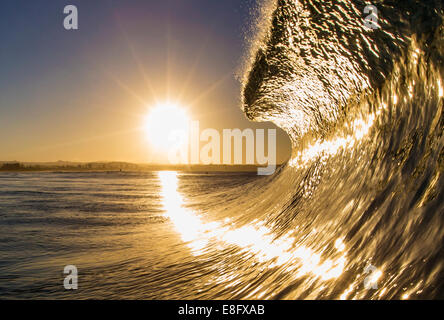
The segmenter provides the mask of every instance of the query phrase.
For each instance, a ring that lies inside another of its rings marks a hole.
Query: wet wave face
[[[243,95],[245,113],[252,120],[274,121],[288,130],[292,137],[298,138],[311,129],[323,132],[328,124],[334,123],[343,116],[351,105],[360,101],[364,92],[371,92],[381,87],[392,72],[394,65],[405,52],[412,48],[412,40],[416,39],[423,45],[427,45],[442,22],[439,13],[442,9],[441,1],[431,1],[424,3],[416,1],[377,1],[379,29],[374,30],[367,28],[364,23],[364,9],[368,3],[363,1],[295,1],[283,0],[269,2],[265,15],[259,23],[266,29],[265,35],[254,43],[249,66],[244,81]]]
[[[444,223],[443,132],[444,44],[443,1],[372,1],[378,10],[378,29],[368,29],[364,23],[366,1],[350,1],[279,0],[266,2],[259,24],[262,29],[252,47],[243,82],[243,110],[249,119],[257,121],[272,121],[287,131],[293,143],[293,155],[285,168],[260,186],[261,201],[247,211],[255,214],[274,236],[272,243],[286,242],[278,256],[290,255],[278,264],[279,274],[272,285],[262,291],[261,297],[276,298],[416,299],[444,297]]]

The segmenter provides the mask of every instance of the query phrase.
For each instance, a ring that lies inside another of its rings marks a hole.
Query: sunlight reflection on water
[[[170,219],[182,239],[196,256],[204,253],[210,247],[210,243],[217,243],[212,248],[219,248],[223,245],[235,245],[242,250],[253,254],[256,260],[261,263],[267,263],[269,268],[280,267],[289,272],[293,272],[296,278],[309,274],[324,280],[334,279],[341,275],[347,260],[347,252],[341,239],[336,240],[337,259],[322,259],[322,255],[303,245],[296,244],[296,239],[289,233],[277,239],[272,231],[259,223],[240,227],[236,227],[232,225],[223,225],[217,222],[206,222],[189,209],[185,208],[183,198],[178,189],[178,174],[174,172],[160,172],[159,176],[162,188],[163,206],[166,212],[166,216]]]

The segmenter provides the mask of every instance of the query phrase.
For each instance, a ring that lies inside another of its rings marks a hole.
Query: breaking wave
[[[275,175],[248,189],[236,202],[237,211],[244,213],[237,219],[248,227],[250,243],[245,246],[273,263],[266,267],[247,295],[245,289],[234,297],[299,299],[304,298],[323,299],[327,298],[370,299],[443,298],[444,237],[443,116],[444,43],[443,6],[442,1],[376,1],[379,29],[367,29],[363,22],[365,1],[349,1],[280,0],[267,2],[262,17],[262,31],[253,44],[243,80],[243,110],[248,118],[255,121],[272,121],[288,132],[294,147],[291,160]],[[253,203],[246,198],[260,199]]]

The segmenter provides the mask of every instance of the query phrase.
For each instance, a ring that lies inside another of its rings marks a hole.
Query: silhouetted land
[[[10,162],[0,162],[0,172],[27,172],[50,171],[84,172],[111,171],[174,171],[197,172],[256,172],[258,167],[255,165],[173,165],[151,164],[138,164],[122,162],[94,162],[88,163],[66,162],[60,161],[56,162],[40,163]]]

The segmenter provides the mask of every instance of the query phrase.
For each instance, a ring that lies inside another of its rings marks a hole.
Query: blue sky
[[[43,161],[69,160],[84,161],[116,160],[138,162],[155,162],[160,160],[148,147],[138,128],[147,109],[157,100],[173,99],[184,105],[195,120],[199,120],[202,127],[225,128],[275,128],[270,124],[252,123],[245,119],[240,109],[240,85],[234,76],[241,64],[246,51],[245,31],[249,28],[254,0],[172,0],[168,1],[132,0],[82,0],[50,1],[2,0],[0,6],[0,135],[7,138],[0,141],[0,160]],[[79,30],[68,31],[63,28],[63,8],[69,4],[77,5],[79,13]],[[278,149],[281,160],[288,155],[289,143],[285,135],[280,131]]]

